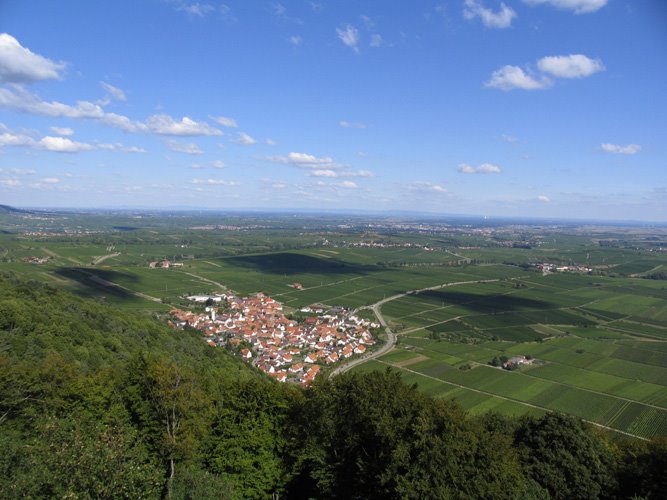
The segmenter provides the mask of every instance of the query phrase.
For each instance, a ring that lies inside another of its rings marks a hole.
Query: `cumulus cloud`
[[[214,185],[235,186],[239,184],[239,183],[235,181],[231,181],[219,179],[192,179],[191,183],[198,185]]]
[[[170,150],[181,153],[195,155],[199,155],[203,154],[203,152],[196,143],[186,143],[175,141],[167,141],[165,144]]]
[[[127,146],[120,143],[101,143],[96,145],[96,148],[103,150],[118,152],[131,153],[146,153],[146,150],[142,148],[134,146]]]
[[[297,46],[301,45],[303,41],[302,37],[298,35],[292,35],[294,36],[290,36],[289,41],[292,45]]]
[[[339,174],[335,171],[330,169],[317,169],[319,170],[315,170],[309,175],[316,177],[337,177],[338,175]]]
[[[257,143],[257,140],[248,134],[244,132],[240,132],[234,142],[241,145],[253,145]]]
[[[541,58],[538,62],[538,67],[542,72],[547,73],[559,78],[581,78],[589,76],[605,69],[605,67],[599,59],[591,59],[584,55],[580,54],[563,56],[551,56]]]
[[[507,65],[494,72],[490,80],[485,83],[486,87],[508,90],[516,88],[527,90],[545,89],[553,84],[552,78],[583,78],[604,70],[605,68],[601,60],[589,58],[581,54],[574,55],[542,57],[537,63],[538,68],[542,74],[537,77],[517,66]]]
[[[126,101],[126,96],[123,90],[119,88],[107,83],[102,81],[100,84],[103,89],[115,99],[121,101]]]
[[[179,121],[174,120],[172,117],[163,114],[161,115],[155,115],[151,116],[146,120],[146,124],[151,132],[160,135],[185,136],[219,136],[223,134],[221,131],[211,126],[205,122],[198,122],[186,116]]]
[[[342,177],[372,177],[376,174],[368,170],[360,170],[358,171],[345,171],[340,173],[341,178]]]
[[[5,32],[0,35],[0,82],[7,83],[26,83],[60,78],[61,72],[65,67],[65,63],[58,63],[34,53],[20,44],[17,39]]]
[[[55,101],[49,102],[41,100],[38,96],[18,87],[11,88],[0,88],[0,107],[27,113],[58,118],[85,119],[95,120],[103,124],[129,132],[144,132],[149,130],[145,124],[131,120],[127,117],[113,113],[106,112],[100,105],[87,101],[79,101],[73,106]]]
[[[516,137],[512,135],[506,134],[501,134],[501,138],[506,142],[511,143],[515,143],[519,142],[519,139]]]
[[[359,122],[350,122],[345,120],[341,120],[339,123],[340,126],[344,128],[353,128],[364,129],[367,127],[366,124]]]
[[[491,28],[499,28],[501,29],[510,27],[512,21],[516,16],[516,12],[502,2],[498,12],[493,12],[490,8],[484,7],[482,3],[478,0],[465,0],[463,14],[466,19],[470,20],[479,17],[485,26]]]
[[[65,127],[57,127],[53,126],[49,128],[52,132],[58,135],[65,136],[70,136],[74,134],[74,133],[73,129]]]
[[[213,160],[215,161],[211,161],[211,165],[214,169],[215,168],[221,169],[225,167],[225,165],[223,161],[219,160]]]
[[[54,152],[65,153],[75,153],[85,151],[89,151],[95,149],[93,145],[74,141],[64,137],[59,137],[45,136],[36,144],[39,148]]]
[[[523,0],[526,4],[533,5],[548,4],[560,9],[574,11],[575,14],[581,14],[594,12],[605,6],[608,0]]]
[[[530,75],[518,66],[506,65],[498,70],[494,71],[489,81],[485,83],[485,87],[495,88],[503,90],[510,90],[516,88],[527,90],[535,90],[547,88],[551,84],[550,80],[543,78],[539,80]]]
[[[272,146],[276,146],[277,144],[278,143],[274,140],[270,138],[267,138],[266,140],[266,144]]]
[[[464,163],[459,165],[457,169],[459,173],[470,174],[498,174],[502,172],[502,169],[496,165],[488,163],[479,164],[477,167]]]
[[[548,203],[551,201],[550,198],[544,195],[539,195],[538,197],[537,195],[537,200],[544,203]]]
[[[353,26],[348,24],[345,28],[337,28],[336,31],[338,37],[345,45],[349,47],[357,53],[359,52],[358,44],[359,42],[359,33],[357,29]]]
[[[125,116],[108,112],[99,104],[88,101],[77,101],[76,105],[71,105],[55,101],[49,102],[41,100],[37,95],[31,93],[19,87],[10,88],[0,88],[0,108],[5,108],[26,113],[57,118],[81,119],[92,120],[108,126],[132,133],[153,133],[159,135],[188,136],[217,136],[224,135],[221,131],[204,122],[198,122],[188,117],[184,117],[179,121],[167,115],[154,115],[148,118],[145,123],[132,120]]]
[[[0,134],[0,148],[7,146],[29,146],[33,145],[35,141],[32,137],[22,134],[18,134],[8,130]]]
[[[436,193],[443,194],[448,192],[446,188],[438,184],[434,184],[429,182],[414,182],[408,186],[408,189],[412,191],[425,192]]]
[[[219,116],[217,117],[211,117],[215,122],[222,126],[230,128],[237,128],[237,123],[235,119],[229,117]]]
[[[601,144],[601,149],[607,152],[617,154],[633,155],[637,153],[641,150],[641,146],[637,144],[630,144],[623,146],[615,144],[607,143]]]
[[[7,146],[18,146],[29,147],[35,149],[61,153],[75,153],[97,149],[123,152],[130,153],[143,153],[146,151],[141,148],[130,146],[126,146],[120,143],[110,144],[91,144],[74,141],[66,137],[60,136],[56,137],[50,136],[46,136],[39,140],[24,134],[15,133],[3,127],[4,132],[0,136],[0,148]],[[65,129],[66,133],[70,129]]]
[[[355,183],[351,181],[342,181],[342,182],[335,184],[340,187],[353,189],[358,188],[358,185]]]
[[[319,158],[311,154],[295,152],[291,152],[286,156],[279,156],[267,157],[268,160],[284,164],[289,164],[298,167],[320,169],[327,169],[340,168],[341,166],[334,163],[334,160],[330,157],[323,157]]]
[[[0,185],[8,187],[15,187],[21,185],[20,181],[16,179],[0,179]]]
[[[45,178],[42,178],[40,182],[47,184],[56,184],[61,182],[61,179],[53,177],[49,177]]]
[[[195,2],[196,3],[182,3],[177,6],[177,10],[184,12],[191,16],[204,17],[211,12],[215,11],[215,7],[211,4]]]

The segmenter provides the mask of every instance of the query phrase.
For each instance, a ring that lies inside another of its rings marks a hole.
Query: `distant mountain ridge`
[[[0,204],[0,213],[21,213],[25,214],[32,213],[31,211],[20,209],[15,208],[8,205],[6,205]]]

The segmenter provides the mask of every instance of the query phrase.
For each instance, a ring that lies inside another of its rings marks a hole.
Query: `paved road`
[[[416,290],[408,291],[385,298],[370,306],[364,306],[356,309],[355,312],[364,309],[371,309],[384,329],[387,336],[386,344],[379,349],[361,357],[341,365],[332,371],[330,375],[332,377],[339,375],[361,364],[385,354],[392,350],[396,342],[397,336],[388,326],[380,310],[381,306],[386,303],[409,295],[416,294],[426,291],[436,290],[451,286],[467,284],[496,282],[500,279],[491,279],[489,280],[477,280],[448,283],[420,289]]]

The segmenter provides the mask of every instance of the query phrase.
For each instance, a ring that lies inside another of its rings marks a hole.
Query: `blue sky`
[[[660,0],[613,0],[279,1],[180,1],[50,2],[23,0],[0,3],[0,203],[22,206],[76,207],[179,206],[230,209],[259,208],[398,210],[487,215],[650,220],[667,221],[667,3]]]

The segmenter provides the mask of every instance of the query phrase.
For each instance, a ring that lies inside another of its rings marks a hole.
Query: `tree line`
[[[648,442],[617,439],[566,415],[550,413],[540,417],[509,418],[494,414],[470,416],[453,401],[433,398],[402,381],[399,373],[391,370],[341,376],[316,382],[309,390],[275,382],[220,349],[207,347],[198,334],[171,330],[153,320],[38,284],[0,275],[0,498],[88,497],[101,498],[469,498],[661,498],[666,488],[667,444],[663,438]]]

